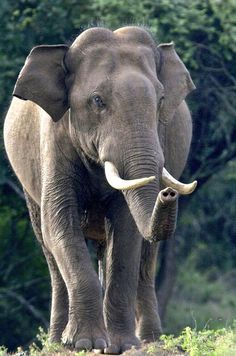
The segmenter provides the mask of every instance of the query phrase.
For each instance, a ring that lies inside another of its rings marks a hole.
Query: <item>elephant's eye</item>
[[[99,109],[101,109],[105,108],[106,105],[105,104],[102,99],[99,95],[95,94],[94,96],[93,94],[92,101]]]

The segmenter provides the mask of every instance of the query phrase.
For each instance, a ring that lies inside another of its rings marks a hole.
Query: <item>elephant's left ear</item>
[[[64,64],[64,57],[68,49],[67,45],[54,45],[52,46],[38,46],[33,48],[26,60],[24,65],[18,77],[13,93],[14,96],[24,100],[30,100],[34,102],[44,109],[52,118],[54,121],[58,121],[68,109],[67,93],[65,81],[66,70]]]
[[[157,70],[158,78],[164,87],[165,95],[164,102],[160,114],[160,121],[165,124],[169,123],[173,117],[176,110],[180,104],[191,91],[195,89],[195,86],[191,78],[189,73],[184,64],[180,59],[175,50],[173,42],[166,44],[162,44],[158,46],[158,51],[160,55],[159,66]]]

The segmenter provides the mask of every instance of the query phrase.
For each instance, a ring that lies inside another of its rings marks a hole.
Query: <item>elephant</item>
[[[81,33],[71,45],[41,45],[33,48],[28,56],[16,82],[11,103],[4,124],[4,139],[6,151],[11,165],[23,188],[34,232],[44,252],[50,273],[52,290],[50,324],[50,340],[80,350],[98,349],[105,353],[118,354],[132,347],[138,347],[142,341],[149,342],[158,339],[162,331],[155,288],[155,277],[158,241],[172,237],[175,229],[179,195],[192,193],[196,186],[196,181],[185,185],[178,180],[185,166],[190,147],[192,132],[191,114],[185,101],[186,97],[195,87],[188,71],[176,52],[173,42],[158,45],[148,30],[138,26],[126,26],[113,31],[104,27],[90,28]],[[87,246],[87,239],[93,239],[98,246],[105,246],[105,285],[103,290]]]

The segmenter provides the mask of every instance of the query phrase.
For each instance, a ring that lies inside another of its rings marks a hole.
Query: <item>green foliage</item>
[[[33,235],[24,201],[19,200],[12,194],[0,196],[0,318],[1,330],[12,330],[5,333],[1,332],[0,337],[0,344],[8,345],[10,349],[22,344],[29,342],[35,335],[39,322],[47,324],[48,315],[49,286],[48,273],[45,262],[39,247]],[[22,333],[22,330],[28,330],[28,333]]]
[[[150,343],[152,344],[148,345],[147,351],[147,355],[152,356],[157,355],[158,353],[158,348],[156,343]]]
[[[38,332],[36,336],[37,341],[31,344],[28,351],[26,351],[26,354],[30,356],[42,356],[53,355],[53,354],[65,356],[69,355],[78,356],[86,356],[88,353],[85,351],[76,352],[76,351],[73,352],[66,349],[60,344],[56,343],[51,343],[49,340],[49,336],[42,327],[39,327]]]
[[[45,355],[59,352],[62,348],[63,347],[59,344],[55,343],[50,343],[48,334],[46,333],[42,327],[39,327],[38,331],[39,331],[36,337],[36,338],[38,342],[36,343],[35,341],[29,348],[29,352],[30,356],[34,356]]]
[[[8,351],[6,347],[2,346],[0,346],[0,356],[6,356],[7,355],[7,351]]]
[[[235,224],[232,224],[232,218],[236,213],[236,206],[235,202],[236,196],[233,188],[236,184],[236,160],[233,160],[224,166],[223,170],[211,178],[192,198],[191,205],[185,210],[183,215],[181,215],[179,223],[180,227],[178,239],[179,243],[178,248],[186,257],[187,251],[192,251],[191,263],[195,266],[198,271],[202,272],[211,269],[218,267],[221,272],[236,268],[236,249],[231,247],[235,245],[235,239],[236,229]],[[187,245],[183,239],[182,235],[189,236]]]
[[[208,356],[206,355],[215,356],[220,356],[224,355],[226,356],[235,355],[236,349],[236,324],[234,323],[232,327],[215,330],[203,329],[205,330],[198,331],[187,326],[177,338],[172,335],[165,335],[161,336],[161,339],[164,343],[164,349],[171,350],[175,350],[181,349],[186,352],[191,356]]]
[[[86,352],[85,351],[81,351],[79,352],[78,352],[74,355],[77,356],[86,356]]]
[[[236,303],[235,298],[235,285],[236,269],[224,271],[218,269],[217,264],[203,270],[198,267],[199,260],[202,260],[201,255],[201,248],[193,248],[190,255],[184,261],[183,256],[180,264],[174,291],[173,296],[170,301],[166,317],[165,327],[164,332],[177,334],[187,325],[193,327],[197,326],[199,330],[208,326],[214,329],[221,328],[232,323],[235,316]],[[206,259],[203,254],[203,259]]]

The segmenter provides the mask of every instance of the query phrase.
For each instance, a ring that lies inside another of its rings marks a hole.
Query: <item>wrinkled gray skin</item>
[[[40,242],[47,260],[51,276],[52,288],[52,299],[50,329],[50,341],[62,341],[79,349],[101,349],[108,353],[120,353],[134,345],[139,345],[139,340],[154,341],[161,332],[154,286],[157,243],[151,243],[142,238],[152,238],[145,235],[157,196],[161,188],[161,173],[164,165],[178,179],[186,163],[191,137],[191,116],[183,99],[194,87],[188,72],[176,53],[172,44],[156,45],[150,35],[144,29],[136,27],[125,27],[114,32],[101,28],[89,29],[80,35],[71,46],[41,46],[34,48],[29,56],[16,84],[14,95],[6,120],[4,130],[5,145],[10,162],[24,189],[35,234]],[[102,289],[88,253],[85,238],[104,239],[104,218],[107,244],[106,271],[106,288],[103,302]],[[123,179],[131,179],[154,175],[156,180],[144,187],[120,192],[110,187],[106,180],[103,167],[105,161],[113,161]],[[163,215],[168,224],[174,224],[169,217]],[[88,221],[85,225],[85,210]]]

